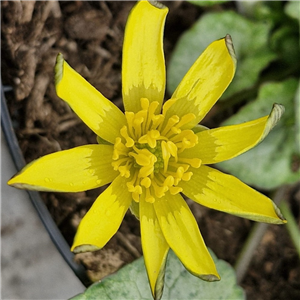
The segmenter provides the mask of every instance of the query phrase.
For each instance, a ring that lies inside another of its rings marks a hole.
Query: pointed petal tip
[[[16,175],[14,175],[14,176],[10,178],[7,182],[7,185],[12,186],[14,185],[14,180],[13,180]]]
[[[235,66],[237,62],[237,60],[234,48],[232,39],[230,35],[228,33],[225,37],[225,43],[229,53],[234,62]]]
[[[269,117],[269,118],[273,120],[273,128],[276,125],[281,118],[285,111],[285,107],[283,105],[276,103],[274,103],[270,114]]]
[[[26,180],[26,176],[24,181],[24,177],[22,176],[24,172],[32,163],[28,163],[23,169],[19,171],[15,174],[7,181],[7,185],[20,189],[26,189],[31,185],[27,185]]]
[[[164,287],[164,281],[166,265],[167,257],[169,250],[169,248],[168,248],[163,259],[163,260],[156,283],[154,288],[153,290],[151,286],[151,289],[154,300],[159,300],[162,298]]]
[[[56,62],[60,62],[64,60],[64,56],[63,55],[60,51],[57,55]]]
[[[276,215],[278,216],[278,220],[276,220],[276,224],[282,225],[280,224],[286,224],[287,222],[287,221],[282,214],[280,210],[274,202],[273,201],[273,205]]]
[[[78,245],[80,246],[73,245],[71,249],[71,251],[75,253],[75,254],[79,253],[92,252],[102,249],[101,248],[94,245],[89,244],[86,244],[82,245]]]
[[[262,141],[277,124],[281,118],[285,110],[284,106],[280,104],[274,103],[270,114],[269,113],[268,119],[266,124],[265,129],[262,135],[261,139]]]
[[[61,80],[63,76],[63,68],[64,58],[62,53],[58,53],[58,54],[56,58],[56,62],[54,70],[55,72],[55,85],[57,85]]]
[[[15,176],[11,178],[7,183],[7,185],[8,185],[15,188],[21,189],[25,189],[24,185],[21,183],[15,182],[14,178]]]
[[[218,274],[214,275],[216,274],[207,274],[203,275],[198,275],[199,278],[205,281],[212,282],[216,281],[220,281],[221,279],[219,275]]]
[[[42,191],[52,191],[42,186],[31,184],[26,183],[26,177],[25,180],[22,178],[20,179],[19,175],[21,175],[21,172],[19,172],[13,176],[7,183],[7,185],[11,186],[11,187],[23,190]]]
[[[160,9],[166,9],[166,8],[168,9],[166,6],[161,3],[157,1],[152,0],[148,0],[149,3],[153,6]]]

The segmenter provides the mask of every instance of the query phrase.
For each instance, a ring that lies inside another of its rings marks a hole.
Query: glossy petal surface
[[[174,104],[168,109],[167,116],[177,115],[180,117],[186,114],[191,113],[195,114],[196,118],[185,126],[187,128],[191,128],[201,121],[211,108],[221,96],[232,80],[235,72],[236,60],[231,39],[229,35],[224,38],[216,41],[210,44],[200,56],[186,74],[177,88],[171,98],[176,100]]]
[[[198,133],[198,144],[194,147],[185,151],[184,156],[198,157],[202,160],[202,164],[213,164],[233,158],[243,153],[252,148],[264,139],[270,131],[276,124],[279,120],[284,111],[283,106],[275,104],[269,116],[266,116],[252,121],[236,125],[222,127],[209,130],[204,130]]]
[[[18,188],[24,189],[44,191],[77,192],[92,189],[106,184],[112,181],[118,174],[111,167],[113,146],[107,145],[86,145],[67,150],[61,151],[44,156],[34,161],[26,166],[7,183]]]
[[[174,251],[188,271],[204,280],[212,281],[219,280],[219,276],[215,267],[215,265],[208,251],[201,235],[197,224],[189,208],[183,198],[178,194],[174,196],[167,192],[165,197],[156,200],[153,205],[162,231],[167,242],[173,251]]]
[[[256,221],[277,224],[283,224],[285,221],[279,210],[273,202],[267,197],[251,188],[233,176],[225,174],[207,166],[202,166],[198,169],[191,168],[194,176],[187,182],[182,181],[179,185],[183,188],[184,194],[196,202],[207,207]]]
[[[143,199],[140,202],[140,211],[141,233],[142,245],[144,258],[151,289],[152,294],[154,299],[160,299],[163,291],[165,267],[166,259],[169,247],[164,237],[162,232],[152,204],[148,203]]]
[[[90,129],[103,139],[113,143],[115,142],[115,138],[119,135],[120,128],[125,124],[125,115],[119,110],[120,109],[107,99],[64,61],[62,54],[58,54],[55,69],[55,83],[57,95],[69,104],[74,111]]]
[[[101,249],[111,238],[115,234],[119,227],[130,204],[132,198],[126,187],[126,183],[120,175],[112,183],[96,200],[90,209],[80,223],[71,250],[76,253]]]
[[[126,26],[123,49],[122,74],[122,81],[123,99],[126,111],[137,112],[140,108],[140,98],[148,98],[149,102],[157,101],[161,104],[163,100],[165,91],[165,64],[163,50],[163,30],[168,8],[156,2],[150,3],[146,1],[139,1],[130,13]]]

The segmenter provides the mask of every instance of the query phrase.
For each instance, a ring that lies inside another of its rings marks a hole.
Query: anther
[[[167,191],[174,195],[180,193],[183,189],[177,186],[181,180],[188,181],[192,177],[193,173],[187,170],[191,167],[199,168],[201,164],[201,160],[197,158],[191,158],[181,157],[185,149],[194,147],[198,142],[198,136],[191,130],[182,128],[195,119],[194,114],[190,113],[181,117],[174,115],[166,120],[165,115],[169,108],[175,103],[176,99],[170,100],[163,107],[163,114],[155,114],[160,104],[156,101],[151,102],[146,98],[140,98],[141,110],[135,113],[131,112],[125,112],[127,124],[120,129],[120,136],[116,140],[114,145],[112,166],[115,170],[119,171],[121,176],[128,178],[127,187],[134,201],[139,202],[142,194],[145,200],[150,203],[154,202],[156,198],[160,198],[164,196]]]
[[[175,124],[179,122],[179,117],[176,115],[172,116],[172,117],[168,119],[168,121],[166,125],[161,132],[161,135],[166,136],[167,136],[170,130]]]
[[[127,129],[127,126],[123,126],[120,131],[121,135],[125,138],[126,142],[126,147],[132,147],[134,144],[134,140],[130,137],[129,137]]]

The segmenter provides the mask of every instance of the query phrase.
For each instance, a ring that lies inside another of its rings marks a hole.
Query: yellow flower
[[[75,253],[101,249],[117,231],[128,208],[140,218],[143,254],[153,297],[159,300],[162,294],[165,263],[169,247],[173,250],[190,273],[202,279],[212,281],[220,279],[212,259],[205,245],[194,217],[180,193],[205,206],[256,221],[278,224],[286,223],[280,212],[270,199],[247,186],[234,177],[213,169],[207,165],[230,159],[250,149],[260,142],[276,124],[283,112],[283,106],[274,105],[270,115],[239,125],[210,129],[197,125],[204,117],[228,86],[234,75],[236,62],[232,41],[229,35],[210,44],[190,69],[170,99],[162,106],[165,89],[165,66],[162,43],[164,24],[168,9],[162,5],[141,1],[131,11],[126,27],[123,51],[122,73],[124,114],[68,65],[60,53],[57,58],[55,80],[57,93],[98,136],[99,144],[82,146],[44,156],[28,165],[7,183],[15,187],[45,191],[79,192],[112,183],[97,199],[80,224],[72,248]]]

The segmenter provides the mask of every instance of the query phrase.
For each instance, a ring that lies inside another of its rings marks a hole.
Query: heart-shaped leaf
[[[299,21],[297,22],[300,22],[300,9],[299,2],[297,1],[290,1],[285,7],[285,13],[290,16],[290,17],[295,19]]]
[[[187,1],[195,5],[200,6],[212,6],[217,4],[221,4],[229,1],[227,0],[216,0],[212,1],[198,0],[189,0],[191,1]]]
[[[190,274],[183,266],[174,253],[170,251],[168,257],[166,269],[165,284],[162,300],[188,300],[229,299],[245,299],[244,293],[241,287],[237,286],[236,279],[234,271],[230,265],[224,261],[217,259],[213,253],[211,254],[216,264],[219,273],[221,277],[221,281],[217,282],[206,282]],[[153,300],[150,290],[147,277],[143,258],[141,258],[124,267],[115,274],[110,276],[99,282],[95,283],[91,286],[83,293],[72,298],[72,300],[91,300],[95,299],[108,300]]]
[[[265,22],[253,22],[232,11],[226,11],[215,13],[208,13],[204,15],[187,31],[181,36],[172,54],[167,70],[167,84],[169,93],[172,94],[187,71],[198,57],[210,43],[225,36],[227,34],[231,34],[238,61],[236,74],[231,84],[222,97],[224,99],[240,91],[251,88],[256,82],[260,73],[270,62],[276,58],[275,54],[271,52],[268,46],[268,37],[270,29],[270,24]]]
[[[230,118],[222,125],[237,124],[253,119],[268,115],[272,107],[273,103],[279,103],[285,106],[285,112],[279,122],[262,143],[245,153],[233,159],[217,164],[220,168],[236,176],[240,179],[248,184],[264,189],[272,189],[284,184],[294,183],[299,180],[300,176],[299,161],[300,161],[299,150],[296,140],[299,139],[299,129],[296,120],[296,114],[299,119],[299,92],[297,95],[297,87],[298,83],[296,79],[290,79],[283,82],[275,83],[269,83],[262,86],[259,92],[258,98],[244,107],[235,115]]]

